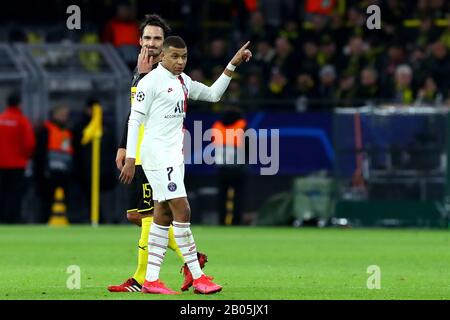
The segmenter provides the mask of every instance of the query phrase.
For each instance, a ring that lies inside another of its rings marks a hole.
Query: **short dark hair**
[[[10,93],[7,98],[7,105],[10,106],[19,106],[21,103],[21,97],[19,92],[13,91],[15,92]]]
[[[165,37],[171,32],[171,28],[170,27],[165,20],[158,15],[156,14],[147,14],[141,23],[140,28],[140,37],[142,38],[144,30],[146,26],[154,26],[162,28],[164,36]]]
[[[170,46],[175,48],[182,49],[187,47],[185,42],[181,37],[177,36],[170,36],[166,38],[163,43],[163,48],[169,48]]]

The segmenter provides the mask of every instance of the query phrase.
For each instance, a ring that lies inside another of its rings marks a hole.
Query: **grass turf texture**
[[[213,275],[218,283],[224,286],[223,291],[215,295],[196,295],[191,291],[175,296],[147,295],[139,293],[109,293],[105,288],[111,284],[119,284],[134,273],[137,259],[137,245],[140,229],[133,226],[102,226],[96,229],[85,226],[73,226],[62,228],[52,228],[44,226],[0,226],[0,299],[165,299],[203,299],[207,300],[228,299],[270,300],[333,299],[450,299],[449,244],[450,231],[441,230],[325,229],[255,228],[192,227],[199,251],[208,253],[209,261],[205,269],[206,274]],[[183,278],[179,272],[181,261],[169,250],[162,267],[161,279],[170,287],[178,291]],[[69,290],[66,286],[67,279],[70,275],[65,272],[70,265],[78,265],[81,269],[81,290]],[[369,290],[366,285],[369,275],[366,268],[370,265],[378,265],[381,270],[381,290]]]

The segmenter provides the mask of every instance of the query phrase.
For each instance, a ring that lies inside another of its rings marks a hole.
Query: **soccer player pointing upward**
[[[165,39],[163,45],[162,62],[139,82],[132,105],[129,121],[125,164],[120,175],[120,180],[124,183],[130,183],[134,175],[138,133],[141,123],[145,124],[144,136],[140,150],[142,167],[152,187],[155,203],[154,220],[150,227],[148,253],[148,266],[142,292],[149,293],[176,294],[159,280],[160,267],[167,249],[169,227],[172,222],[176,241],[194,278],[193,286],[195,292],[204,294],[218,292],[223,288],[212,282],[210,277],[203,274],[198,261],[196,246],[190,227],[190,208],[184,184],[183,126],[187,105],[187,99],[215,102],[219,101],[229,84],[234,70],[243,61],[249,61],[252,56],[247,43],[235,54],[221,76],[209,87],[193,80],[183,72],[186,65],[188,52],[184,40],[176,35]]]

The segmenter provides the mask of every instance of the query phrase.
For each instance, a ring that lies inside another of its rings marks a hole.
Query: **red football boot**
[[[196,279],[193,281],[194,293],[206,294],[210,294],[218,292],[222,290],[222,287],[212,282],[208,276],[204,275],[203,274],[200,278]]]
[[[187,264],[183,264],[185,265],[181,267],[180,273],[183,272],[184,276],[184,281],[181,287],[181,291],[187,291],[192,285],[194,280]],[[200,267],[203,269],[207,261],[207,255],[202,253],[198,252],[197,255]],[[210,281],[214,278],[210,277]]]
[[[145,281],[142,287],[142,291],[143,293],[162,294],[179,294],[179,292],[174,291],[167,287],[166,287],[164,283],[158,279],[154,281],[150,282],[146,280]]]
[[[133,278],[129,278],[123,283],[119,285],[112,285],[107,287],[108,291],[113,292],[140,292],[142,286]]]

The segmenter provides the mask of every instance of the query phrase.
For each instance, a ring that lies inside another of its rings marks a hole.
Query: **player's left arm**
[[[228,86],[231,80],[234,71],[236,67],[240,65],[243,61],[247,62],[251,59],[252,55],[251,51],[247,48],[251,41],[249,41],[238,50],[219,78],[209,87],[201,83],[194,81],[192,81],[189,94],[189,98],[193,100],[198,100],[212,102],[216,102],[220,100]]]
[[[134,176],[135,170],[135,163],[136,159],[139,130],[140,125],[143,123],[145,118],[148,113],[153,97],[154,91],[152,87],[151,80],[146,80],[147,78],[139,82],[137,88],[137,92],[132,102],[132,105],[128,123],[128,128],[125,163],[121,171],[119,178],[120,181],[125,184],[130,184]]]

